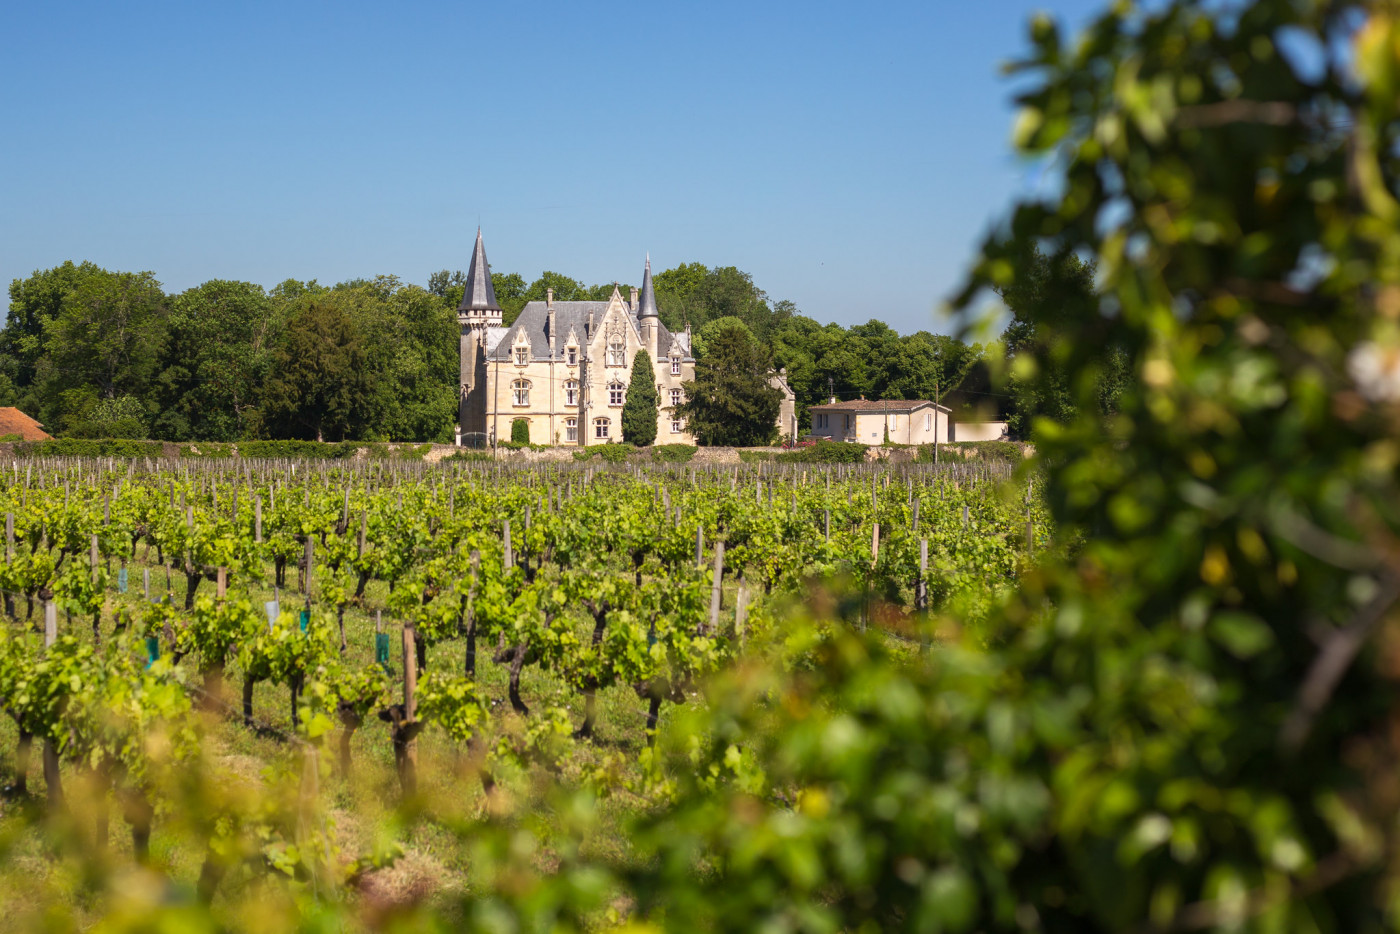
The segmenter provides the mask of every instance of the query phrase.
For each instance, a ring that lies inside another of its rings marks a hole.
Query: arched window
[[[515,347],[514,352],[515,364],[518,366],[524,366],[528,364],[529,360],[529,347],[522,345]]]
[[[609,437],[610,423],[610,419],[606,418],[596,418],[594,421],[594,438],[600,440],[607,440]]]
[[[621,406],[624,404],[626,388],[624,384],[617,380],[614,380],[608,384],[609,406]]]
[[[615,336],[610,338],[607,350],[609,366],[626,366],[625,354],[626,356],[624,340],[619,336]]]
[[[565,442],[576,443],[578,439],[578,418],[570,417],[564,420],[565,430]]]
[[[569,379],[564,382],[565,405],[573,407],[578,405],[579,383],[577,380]]]
[[[530,403],[529,399],[530,387],[531,385],[529,380],[517,380],[512,383],[512,392],[513,404],[516,406],[528,406]]]

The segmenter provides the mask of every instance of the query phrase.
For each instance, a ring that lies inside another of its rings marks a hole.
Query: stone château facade
[[[585,446],[623,440],[621,415],[636,353],[646,352],[652,359],[660,400],[656,443],[695,443],[692,436],[671,412],[682,400],[681,383],[695,378],[689,331],[674,335],[660,322],[648,258],[641,288],[624,301],[617,287],[608,301],[555,301],[551,289],[545,301],[530,301],[510,327],[503,326],[503,314],[495,295],[479,230],[457,319],[461,327],[461,386],[459,424],[462,445],[477,447],[511,439],[512,423],[521,418],[527,423],[532,444]]]

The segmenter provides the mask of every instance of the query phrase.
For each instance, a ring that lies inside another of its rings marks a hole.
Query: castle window
[[[594,420],[594,439],[605,440],[609,439],[610,419],[606,418],[598,418]]]
[[[683,420],[674,418],[671,421],[671,431],[674,433],[680,433],[684,431]]]
[[[682,362],[680,356],[671,356],[671,375],[681,375],[681,370]]]
[[[675,407],[681,404],[681,391],[678,389],[670,389],[670,406]]]
[[[626,387],[619,381],[615,380],[608,384],[609,406],[620,406],[624,404],[625,394]]]
[[[566,442],[576,443],[578,439],[578,419],[571,417],[564,420],[565,430],[565,438]]]
[[[526,380],[517,380],[512,383],[512,392],[513,404],[516,406],[529,406],[530,382]]]
[[[569,346],[566,351],[567,364],[571,366],[577,365],[578,359],[578,349],[574,346]]]
[[[565,381],[564,385],[565,401],[565,406],[577,406],[578,402],[579,388],[579,384],[577,380],[570,379]]]
[[[524,366],[528,364],[529,360],[529,347],[523,346],[517,346],[514,350],[515,364],[518,366]]]
[[[607,350],[609,366],[625,366],[625,345],[621,337],[613,337],[610,340]]]

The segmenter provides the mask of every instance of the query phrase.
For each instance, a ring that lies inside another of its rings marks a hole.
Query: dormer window
[[[624,403],[626,387],[619,380],[614,380],[608,384],[609,406],[622,406]]]
[[[578,405],[579,387],[579,381],[571,379],[565,381],[564,385],[565,401],[565,405],[572,407]]]
[[[613,366],[626,366],[625,356],[626,354],[625,345],[621,337],[611,337],[607,349],[608,360],[606,365]]]
[[[670,358],[671,366],[671,375],[676,376],[681,375],[682,369],[682,361],[680,357],[674,355]]]
[[[521,345],[514,348],[514,361],[516,366],[524,366],[528,364],[529,360],[529,348],[525,345]]]
[[[566,361],[569,366],[575,366],[578,362],[578,347],[570,345],[566,350]]]

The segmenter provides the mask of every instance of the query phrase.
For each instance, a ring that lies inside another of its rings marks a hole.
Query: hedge
[[[667,463],[682,463],[690,461],[699,449],[693,445],[676,443],[670,444],[655,445],[650,448],[652,460]]]
[[[837,442],[822,440],[811,446],[783,451],[738,451],[740,460],[745,463],[771,462],[782,463],[824,463],[828,464],[851,463],[861,463],[865,461],[868,448],[863,444],[851,442]]]
[[[996,461],[1003,461],[1014,464],[1018,463],[1025,457],[1023,444],[1010,441],[993,440],[987,441],[946,443],[938,445],[940,458],[950,456],[957,457],[964,460],[981,459]],[[934,458],[934,444],[919,445],[917,460],[921,462],[932,462]]]
[[[383,442],[322,442],[291,440],[257,440],[237,442],[194,442],[182,443],[112,439],[59,438],[42,441],[0,442],[11,457],[227,458],[344,460],[354,458],[362,450],[372,459],[420,459],[432,449],[431,444],[391,446]]]
[[[575,460],[586,460],[593,457],[598,457],[610,463],[621,463],[626,461],[629,455],[638,450],[630,445],[611,443],[586,447],[573,453]]]

